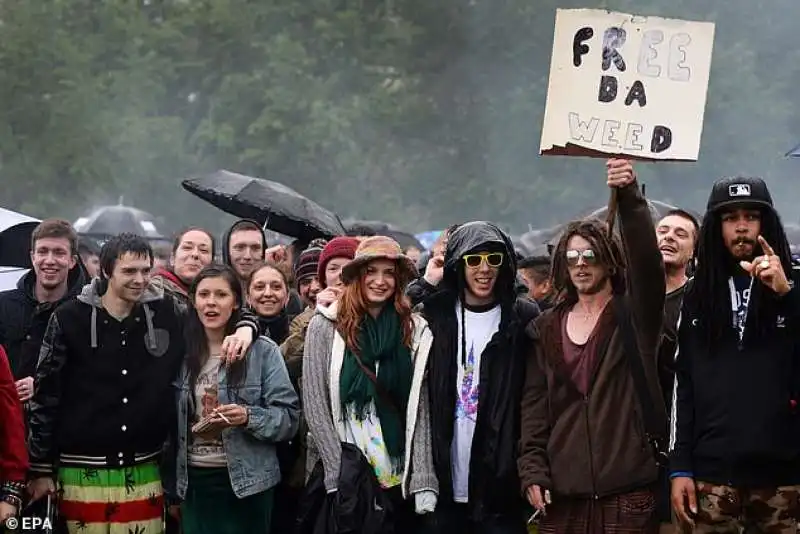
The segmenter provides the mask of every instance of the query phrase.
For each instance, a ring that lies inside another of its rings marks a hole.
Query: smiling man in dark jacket
[[[759,178],[725,178],[714,183],[699,235],[697,271],[686,290],[679,322],[675,396],[673,400],[671,446],[672,505],[681,521],[695,526],[694,532],[796,532],[800,503],[800,416],[797,404],[800,397],[800,291],[786,235],[765,182]]]
[[[434,336],[429,362],[429,382],[432,416],[434,460],[440,491],[437,508],[432,519],[437,533],[467,532],[511,534],[524,532],[523,502],[516,490],[519,484],[516,469],[520,401],[525,357],[530,350],[531,340],[524,334],[524,328],[539,312],[537,305],[516,292],[516,256],[510,238],[494,225],[486,222],[471,222],[459,226],[450,234],[444,259],[443,278],[423,303],[423,311]]]
[[[530,329],[537,340],[535,356],[528,359],[522,405],[522,434],[519,467],[522,488],[533,506],[544,512],[540,533],[579,534],[594,532],[658,533],[655,498],[658,473],[655,452],[644,431],[646,424],[629,363],[639,358],[649,403],[662,437],[666,434],[666,412],[658,381],[656,355],[661,330],[665,292],[664,270],[647,204],[639,190],[631,164],[624,160],[609,160],[607,183],[617,191],[621,241],[608,236],[606,226],[598,220],[576,221],[568,225],[553,254],[554,285],[562,300],[536,320]],[[625,342],[625,329],[630,334],[630,346]]]
[[[71,225],[66,220],[48,219],[39,224],[33,231],[31,241],[31,258],[33,269],[21,278],[16,289],[0,293],[0,344],[5,346],[21,400],[26,403],[33,393],[33,379],[44,334],[50,317],[57,306],[73,298],[79,293],[86,280],[82,265],[78,258],[78,237]]]

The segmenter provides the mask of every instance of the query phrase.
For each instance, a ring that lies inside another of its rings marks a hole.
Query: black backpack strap
[[[614,303],[614,311],[617,323],[622,339],[630,373],[642,413],[643,423],[647,440],[651,447],[657,463],[661,466],[667,465],[664,430],[659,425],[655,410],[653,394],[648,386],[644,367],[634,331],[629,309],[623,297],[617,297]]]

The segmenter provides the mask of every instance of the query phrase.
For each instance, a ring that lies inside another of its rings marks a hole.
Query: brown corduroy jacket
[[[527,362],[521,410],[521,436],[518,466],[523,491],[535,484],[550,490],[555,495],[575,497],[599,497],[621,493],[655,483],[658,474],[653,452],[645,437],[644,422],[612,306],[619,299],[626,300],[659,423],[666,428],[666,415],[657,375],[656,358],[662,324],[665,293],[664,271],[651,217],[646,202],[635,184],[619,190],[618,201],[621,234],[627,259],[626,279],[627,291],[608,306],[599,320],[599,353],[592,370],[589,391],[586,397],[576,388],[565,365],[562,346],[561,321],[570,308],[562,304],[538,317],[528,328],[535,340],[533,352]]]

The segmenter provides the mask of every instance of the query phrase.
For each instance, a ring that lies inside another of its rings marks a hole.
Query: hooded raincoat
[[[440,486],[440,502],[453,499],[451,446],[453,441],[456,410],[458,360],[458,321],[463,320],[456,312],[457,301],[463,300],[466,289],[462,257],[467,253],[489,249],[498,249],[505,254],[494,289],[501,311],[500,327],[481,354],[480,381],[477,421],[472,445],[469,474],[469,508],[473,520],[481,521],[494,515],[521,517],[523,502],[518,490],[519,484],[516,467],[519,432],[519,411],[526,356],[531,352],[531,340],[525,333],[525,326],[539,314],[538,305],[516,291],[516,260],[511,240],[496,226],[487,222],[471,222],[458,227],[451,235],[447,246],[443,279],[433,292],[423,301],[423,313],[433,333],[433,344],[428,364],[434,465]]]

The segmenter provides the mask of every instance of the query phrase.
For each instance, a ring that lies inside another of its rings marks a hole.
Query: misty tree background
[[[0,0],[0,205],[39,217],[60,216],[73,220],[94,206],[123,200],[157,215],[167,231],[192,222],[220,231],[227,218],[179,188],[181,178],[220,167],[284,182],[344,217],[380,219],[413,231],[441,228],[450,223],[479,218],[491,219],[516,232],[557,223],[605,202],[604,168],[600,160],[538,157],[556,8],[585,7],[716,22],[716,37],[700,159],[696,164],[638,164],[649,196],[703,212],[711,181],[726,174],[765,176],[786,222],[800,220],[800,162],[786,159],[784,153],[800,142],[800,91],[800,49],[794,36],[800,8],[798,0],[671,0],[305,0]]]

